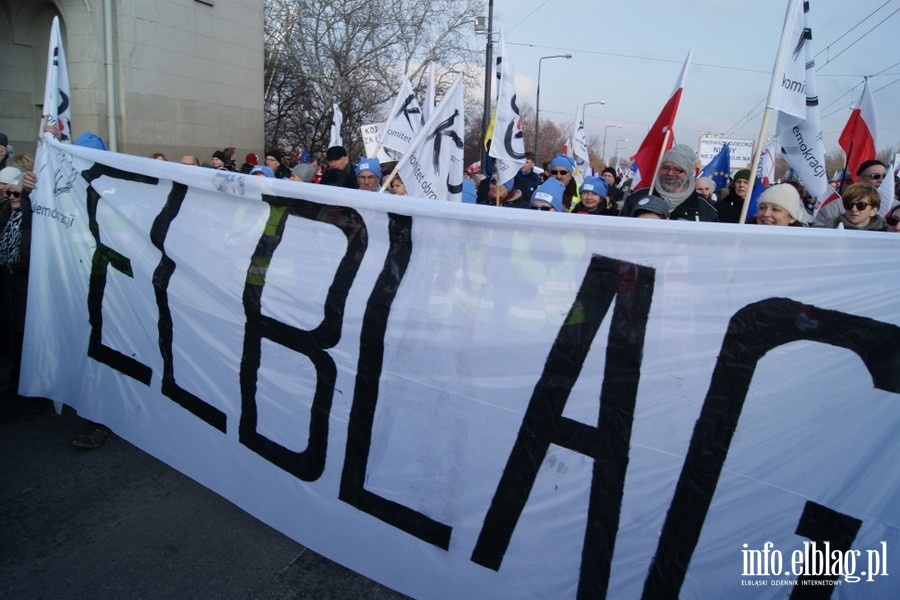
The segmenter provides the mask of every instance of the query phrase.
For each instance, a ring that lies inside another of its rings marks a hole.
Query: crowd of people
[[[711,177],[697,177],[697,155],[689,146],[678,144],[665,153],[652,187],[632,191],[611,166],[604,168],[600,176],[586,176],[579,187],[574,180],[575,162],[568,156],[558,155],[546,164],[542,174],[537,173],[532,155],[526,155],[526,162],[513,179],[500,183],[495,176],[468,175],[483,179],[478,186],[477,203],[515,208],[524,208],[580,214],[713,222],[740,223],[743,216],[747,224],[838,228],[860,230],[900,232],[900,200],[895,196],[886,214],[879,214],[882,202],[878,189],[888,176],[886,164],[874,158],[863,162],[857,172],[840,186],[840,199],[827,204],[816,213],[814,200],[799,181],[789,181],[767,186],[757,199],[757,214],[743,215],[745,201],[752,189],[749,169],[738,170],[724,189],[719,190]]]
[[[477,204],[612,217],[616,216],[712,222],[740,223],[745,200],[752,188],[749,169],[738,170],[725,188],[719,190],[711,177],[697,177],[697,153],[687,145],[677,144],[666,152],[652,186],[633,191],[613,167],[605,167],[600,174],[582,177],[580,185],[576,179],[576,164],[571,157],[559,153],[539,170],[532,152],[525,152],[525,162],[512,179],[502,182],[490,164],[475,164],[465,170],[463,185],[463,201]],[[887,214],[878,214],[881,204],[878,189],[887,176],[887,166],[881,161],[874,158],[866,161],[841,186],[841,200],[828,204],[814,216],[815,202],[798,180],[770,185],[758,199],[758,211],[744,220],[749,224],[821,227],[899,232],[900,200],[895,199]],[[301,146],[292,156],[281,147],[266,151],[261,165],[258,154],[248,153],[238,168],[233,147],[214,151],[208,160],[202,162],[193,155],[182,156],[181,163],[256,175],[379,192],[388,176],[392,175],[384,193],[406,195],[406,188],[401,178],[392,171],[393,163],[383,165],[375,158],[362,157],[353,165],[344,146],[330,147],[322,159],[308,155]],[[153,158],[166,158],[157,152]]]

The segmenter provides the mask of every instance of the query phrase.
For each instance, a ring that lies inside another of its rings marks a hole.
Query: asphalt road
[[[0,597],[7,599],[200,599],[399,599],[403,596],[342,567],[301,546],[200,485],[116,436],[96,450],[77,449],[69,443],[81,430],[85,422],[67,407],[59,417],[48,399],[0,399]]]

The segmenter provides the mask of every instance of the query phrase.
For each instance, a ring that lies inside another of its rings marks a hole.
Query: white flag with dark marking
[[[496,168],[500,181],[504,182],[512,179],[525,163],[525,154],[524,137],[514,82],[514,73],[506,52],[504,39],[501,33],[499,42],[500,52],[497,66],[500,73],[500,80],[495,122],[489,155],[496,159]]]
[[[342,113],[337,103],[333,103],[333,119],[331,125],[329,147],[336,146],[341,146],[343,145],[341,133],[342,121]]]
[[[459,77],[444,96],[397,165],[397,170],[411,196],[453,201],[461,201],[463,173],[464,125],[464,111],[462,77]]]
[[[398,93],[387,119],[381,135],[381,143],[384,147],[406,153],[411,143],[422,127],[423,121],[421,109],[408,76],[404,76]]]
[[[794,0],[789,5],[785,21],[785,30],[776,61],[768,106],[777,110],[776,139],[782,146],[785,159],[795,171],[808,192],[822,203],[831,193],[828,183],[816,85],[811,29],[808,25],[808,2]]]
[[[42,113],[44,124],[58,127],[61,141],[71,141],[71,113],[69,80],[65,55],[60,32],[58,17],[54,17],[52,24],[49,45],[43,109]],[[39,139],[42,132],[38,132]]]

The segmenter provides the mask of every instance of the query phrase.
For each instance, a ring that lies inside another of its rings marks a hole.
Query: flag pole
[[[761,158],[761,149],[764,141],[770,118],[772,112],[771,108],[767,107],[764,112],[759,135],[751,164],[748,189],[746,197],[742,198],[742,205],[740,217],[738,223],[745,224],[750,202],[755,184],[756,177],[758,173],[758,169]]]
[[[671,129],[667,129],[664,135],[663,143],[661,147],[661,151],[652,176],[648,194],[648,196],[653,194],[656,179],[660,171],[663,160],[669,140],[671,136]]]
[[[777,89],[782,83],[778,76],[783,73],[784,67],[791,44],[797,41],[791,40],[792,28],[788,26],[789,20],[795,14],[800,0],[789,0],[785,14],[785,21],[776,55],[765,109],[751,167],[748,195],[748,198],[743,198],[741,213],[738,223],[745,223],[749,206],[749,200],[752,195],[761,155],[761,150],[765,141],[765,136],[772,111]]]

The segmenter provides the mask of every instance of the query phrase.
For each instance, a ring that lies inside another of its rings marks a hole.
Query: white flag
[[[440,200],[461,201],[463,173],[464,125],[464,112],[462,78],[460,76],[445,95],[395,168],[403,180],[410,196],[429,198]]]
[[[514,73],[506,52],[504,39],[501,33],[499,42],[500,52],[497,65],[500,77],[496,116],[489,154],[496,159],[496,171],[501,182],[506,182],[512,179],[525,163],[525,151],[524,138],[514,82]]]
[[[812,35],[807,23],[808,2],[792,0],[789,6],[784,28],[790,31],[787,45],[783,36],[773,77],[768,106],[777,110],[776,138],[782,147],[786,161],[790,164],[809,193],[821,202],[830,194],[825,163],[825,153],[821,130],[814,68],[815,64],[811,43]]]
[[[775,183],[775,170],[776,156],[779,150],[777,143],[768,143],[763,149],[760,158],[758,173],[758,177],[766,187]]]
[[[71,120],[70,91],[66,60],[59,27],[58,17],[53,17],[49,45],[43,109],[43,115],[46,125],[56,126],[59,130],[61,141],[71,141]],[[37,137],[41,137],[40,130]]]
[[[401,152],[407,152],[411,143],[422,128],[422,113],[409,79],[405,74],[399,90],[382,131],[380,141],[383,146]]]
[[[575,128],[572,140],[572,153],[576,166],[575,175],[576,179],[591,175],[590,170],[589,154],[584,128],[583,117],[583,106],[578,106],[576,109]]]
[[[422,108],[422,122],[427,121],[435,106],[435,64],[433,61],[429,63],[428,72],[428,79],[425,98]]]
[[[881,200],[878,214],[884,217],[890,210],[893,206],[895,197],[895,175],[900,167],[900,154],[895,154],[894,159],[887,169],[885,179],[878,188],[879,195]]]
[[[336,146],[343,146],[341,133],[342,121],[342,114],[337,103],[333,103],[333,119],[331,125],[329,147]]]

